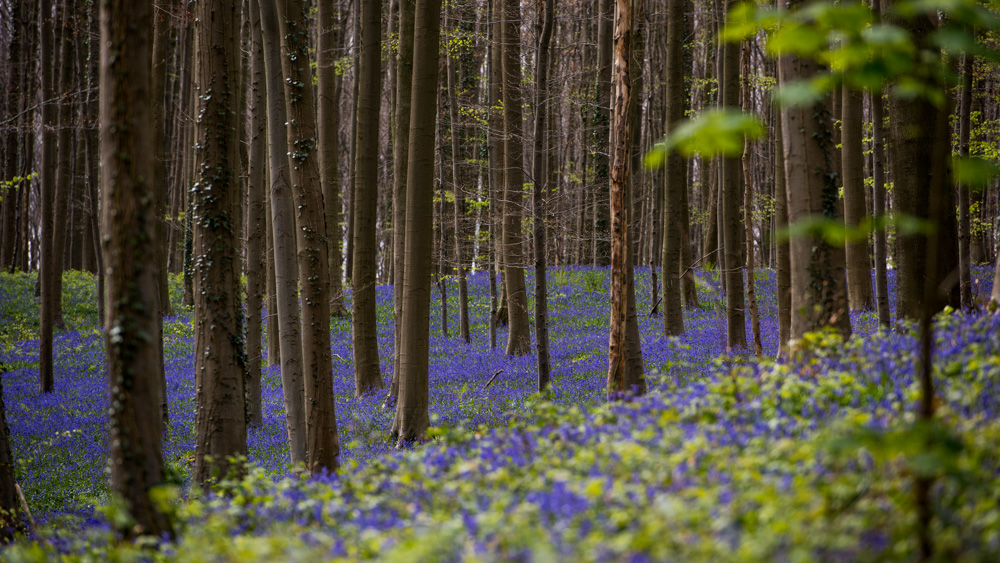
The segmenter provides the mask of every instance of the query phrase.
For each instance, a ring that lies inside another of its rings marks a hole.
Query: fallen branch
[[[35,522],[32,516],[24,494],[19,484],[15,483],[15,488],[28,523],[30,532],[34,535],[37,531]]]
[[[656,313],[658,305],[660,304],[662,300],[662,296],[661,296],[659,297],[658,297],[656,302],[652,306],[650,311],[647,316],[650,317],[654,316]]]
[[[504,371],[504,369],[500,369],[493,374],[493,375],[484,386],[481,391],[485,391],[496,378],[496,377]]]

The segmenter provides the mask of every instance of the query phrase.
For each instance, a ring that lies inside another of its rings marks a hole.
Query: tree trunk
[[[752,214],[753,208],[753,179],[750,160],[751,152],[751,144],[747,141],[744,146],[741,162],[742,166],[744,190],[743,210],[744,236],[745,241],[746,287],[747,292],[746,297],[751,319],[751,325],[754,353],[758,356],[762,355],[761,331],[755,291],[755,251]],[[742,45],[741,63],[743,78],[741,89],[743,110],[745,114],[751,114],[753,110],[750,94],[750,45],[744,41]]]
[[[41,22],[40,40],[41,44],[39,66],[41,95],[43,102],[41,106],[42,135],[41,146],[41,167],[39,171],[40,191],[40,248],[39,257],[40,315],[39,362],[40,392],[45,393],[54,391],[53,361],[53,332],[58,298],[54,291],[54,278],[60,270],[57,265],[61,257],[55,256],[53,247],[55,240],[53,233],[56,192],[56,158],[57,140],[56,136],[57,116],[56,108],[52,100],[57,92],[53,78],[55,67],[52,9],[52,0],[41,0],[40,18]]]
[[[101,5],[100,103],[103,231],[103,246],[109,269],[105,338],[110,399],[111,488],[125,500],[128,512],[137,524],[124,531],[127,535],[145,534],[155,537],[172,534],[171,522],[150,497],[150,490],[163,482],[160,413],[148,407],[157,403],[160,393],[158,364],[162,364],[162,347],[146,335],[156,335],[159,319],[157,268],[146,257],[157,254],[161,241],[153,191],[160,187],[152,183],[155,157],[153,131],[148,125],[155,104],[151,104],[151,52],[152,4],[109,0]]]
[[[863,98],[861,93],[844,86],[842,90],[843,96],[841,123],[842,169],[845,224],[848,228],[856,228],[868,217],[864,183],[863,148]],[[847,281],[850,310],[855,311],[868,311],[874,309],[876,304],[872,289],[871,270],[868,240],[867,236],[860,240],[847,242],[846,247]]]
[[[593,260],[595,265],[604,266],[609,265],[610,253],[609,242],[610,215],[609,203],[605,191],[609,181],[611,120],[612,86],[612,52],[614,48],[612,32],[615,6],[615,0],[598,0],[597,52],[597,84],[593,120],[595,145],[594,150],[593,225]]]
[[[543,170],[544,152],[544,142],[547,130],[546,118],[548,102],[548,68],[549,46],[552,33],[554,14],[554,0],[545,0],[544,13],[539,39],[535,73],[536,77],[534,137],[533,154],[533,230],[535,261],[535,316],[538,392],[544,391],[549,384],[550,370],[547,303],[546,256],[545,192],[550,188]]]
[[[400,445],[425,439],[429,423],[428,388],[429,354],[429,319],[432,252],[433,248],[433,195],[436,103],[438,80],[438,58],[441,6],[441,0],[417,0],[415,11],[409,151],[407,162],[407,201],[404,305],[400,360],[399,397],[393,426]]]
[[[778,315],[779,337],[779,357],[783,354],[790,337],[791,315],[791,276],[790,247],[787,239],[782,237],[777,240],[775,251],[777,269],[776,296]],[[775,188],[775,206],[776,226],[779,231],[788,227],[788,195],[785,174],[783,140],[782,120],[779,115],[775,121],[774,133],[775,153],[774,165]]]
[[[817,217],[833,221],[839,220],[838,190],[832,156],[832,124],[826,100],[807,106],[781,108],[783,145],[788,204],[788,219],[790,224]],[[831,325],[846,339],[851,331],[847,299],[843,248],[828,245],[819,234],[807,234],[790,239],[789,247],[791,274],[791,315],[790,338],[797,339],[809,332]],[[817,72],[818,63],[792,56],[783,56],[778,63],[780,84],[809,79]],[[796,2],[792,9],[801,4]]]
[[[457,276],[459,295],[459,328],[460,338],[466,343],[470,342],[469,321],[468,294],[465,265],[467,260],[466,239],[463,229],[465,222],[466,211],[464,191],[460,181],[460,172],[461,130],[459,120],[455,57],[451,56],[450,51],[447,60],[449,116],[451,131],[453,201],[454,247],[455,268]]]
[[[285,0],[279,3],[278,19],[282,42],[282,74],[285,79],[285,96],[287,116],[287,142],[290,155],[292,192],[295,198],[298,272],[302,285],[300,294],[302,347],[305,400],[307,464],[313,473],[337,470],[339,449],[332,381],[332,363],[329,319],[330,309],[328,243],[317,155],[312,154],[317,136],[309,51],[310,41],[308,32],[310,21],[309,10],[303,0]]]
[[[415,0],[399,0],[399,28],[396,79],[397,84],[393,163],[394,168],[393,189],[393,248],[394,274],[393,278],[394,314],[394,357],[393,374],[387,406],[397,400],[399,386],[402,322],[405,263],[406,202],[407,194],[407,176],[411,109]]]
[[[961,304],[963,309],[968,310],[975,308],[972,293],[970,266],[971,261],[970,232],[970,208],[971,200],[969,187],[964,184],[958,184],[959,206],[959,280]],[[972,55],[964,54],[962,64],[962,80],[961,101],[959,119],[959,155],[966,158],[969,152],[971,121],[971,111],[973,76],[973,60]]]
[[[247,390],[247,402],[250,424],[258,426],[262,423],[261,390],[262,363],[261,344],[262,322],[261,314],[267,274],[264,252],[266,228],[264,217],[267,211],[265,206],[266,160],[266,89],[260,13],[258,9],[249,9],[247,14],[250,27],[250,59],[251,64],[248,101],[250,116],[247,134],[249,146],[248,165],[246,273],[247,279],[247,311],[246,342],[248,367]]]
[[[57,172],[53,212],[54,216],[52,249],[54,269],[52,273],[53,321],[55,326],[64,330],[67,328],[63,318],[62,303],[63,272],[65,268],[65,251],[69,220],[69,202],[71,198],[72,166],[72,142],[73,120],[72,103],[67,93],[74,88],[73,79],[73,69],[75,58],[73,51],[72,29],[69,24],[71,13],[75,12],[73,0],[63,0],[59,9],[60,23],[55,28],[55,43],[60,49],[57,71],[57,89],[54,95],[59,96]]]
[[[319,152],[321,180],[323,188],[323,206],[328,238],[328,255],[330,290],[330,304],[331,314],[338,317],[346,316],[347,312],[343,297],[342,274],[342,260],[340,228],[341,198],[338,167],[339,149],[340,94],[342,83],[336,72],[337,50],[341,45],[343,33],[340,26],[339,9],[334,7],[334,1],[318,2],[317,94],[318,98],[317,111],[319,130]]]
[[[241,186],[238,172],[240,133],[237,113],[238,93],[233,86],[240,80],[239,47],[239,5],[221,0],[204,0],[196,5],[198,43],[200,102],[198,116],[198,181],[190,191],[193,234],[194,271],[193,276],[195,343],[195,369],[197,393],[195,482],[203,486],[242,468],[231,465],[231,457],[247,454],[244,378],[246,371],[243,345],[242,314],[239,300],[240,290],[238,234],[233,228],[239,210]]]
[[[354,249],[352,275],[353,300],[352,338],[355,379],[355,395],[360,396],[384,387],[380,371],[377,337],[376,294],[376,222],[378,187],[378,139],[381,90],[380,57],[381,23],[380,2],[363,2],[361,6],[360,64],[358,68],[359,92],[357,100],[357,123],[354,201],[352,205],[354,212]]]
[[[662,292],[664,332],[665,336],[679,336],[685,332],[681,297],[681,222],[686,220],[681,214],[681,204],[682,192],[686,191],[686,159],[675,150],[667,158],[664,174],[664,210],[662,256]],[[667,20],[667,47],[665,103],[666,111],[665,133],[669,134],[684,118],[683,17],[683,1],[675,0],[668,3]]]
[[[881,89],[870,94],[870,101],[873,124],[872,157],[873,179],[873,213],[875,217],[883,216],[886,212],[886,201],[884,108]],[[876,229],[874,233],[874,244],[876,300],[879,321],[882,326],[887,327],[891,324],[891,315],[889,303],[887,276],[887,265],[888,261],[886,233],[884,229]]]
[[[631,91],[630,68],[632,29],[632,0],[617,0],[615,10],[614,76],[615,92],[613,107],[613,158],[611,174],[611,220],[612,226],[611,269],[611,310],[607,388],[608,398],[613,399],[626,393],[645,394],[645,386],[637,324],[628,317],[635,317],[629,218],[631,206],[628,184],[631,133],[628,112]]]
[[[170,27],[167,14],[163,12],[164,7],[157,7],[154,0],[154,17],[152,56],[152,78],[151,99],[152,103],[151,122],[153,137],[154,160],[153,165],[153,191],[155,215],[158,227],[158,239],[165,243],[167,239],[166,205],[167,185],[166,162],[165,117],[164,108],[167,54],[167,45],[169,41]],[[172,315],[169,293],[167,262],[168,247],[162,244],[157,250],[156,264],[157,268],[156,277],[157,279],[160,311],[162,316]],[[162,320],[159,331],[162,335]]]
[[[523,205],[523,165],[520,36],[520,7],[517,0],[502,0],[504,8],[502,69],[503,81],[504,139],[503,238],[503,260],[507,300],[508,336],[506,355],[524,355],[530,351],[530,336],[525,279],[522,263],[521,216]]]
[[[724,253],[722,262],[725,279],[726,311],[728,343],[728,349],[746,348],[745,308],[742,250],[742,239],[740,225],[740,204],[743,200],[741,163],[739,157],[723,157],[720,162],[722,169],[722,180],[720,187],[722,229]],[[720,80],[723,106],[736,109],[740,109],[740,47],[738,43],[726,43],[722,48],[722,69]],[[735,3],[731,0],[729,6]]]
[[[267,88],[267,105],[268,149],[270,180],[270,209],[277,318],[278,333],[280,338],[281,378],[291,462],[297,464],[306,462],[306,425],[304,397],[303,353],[298,302],[298,271],[295,261],[295,219],[292,193],[288,178],[289,171],[288,148],[284,126],[288,119],[283,83],[277,14],[275,0],[251,0],[257,3],[260,13]]]

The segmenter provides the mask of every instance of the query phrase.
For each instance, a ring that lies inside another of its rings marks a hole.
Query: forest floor
[[[808,337],[795,357],[776,363],[777,335],[774,275],[757,272],[765,358],[725,355],[725,322],[714,272],[698,272],[701,307],[685,310],[685,336],[662,338],[662,317],[650,316],[649,269],[637,269],[636,290],[649,396],[622,403],[605,404],[609,299],[607,269],[555,268],[548,273],[553,382],[545,399],[535,394],[535,357],[505,358],[501,329],[496,350],[488,348],[488,277],[482,273],[469,276],[472,344],[457,339],[457,287],[448,287],[450,337],[442,336],[439,292],[432,293],[430,400],[433,441],[412,451],[392,450],[387,436],[393,412],[381,409],[383,394],[354,399],[349,319],[333,319],[334,382],[344,468],[339,475],[316,479],[290,474],[278,367],[264,368],[262,425],[249,432],[250,476],[223,495],[192,495],[184,491],[194,448],[193,338],[190,312],[179,306],[179,280],[171,286],[177,315],[164,320],[165,356],[171,414],[163,454],[177,489],[171,493],[180,540],[164,543],[149,557],[200,560],[374,558],[392,560],[799,560],[910,559],[916,551],[913,475],[933,476],[933,530],[937,553],[947,560],[994,560],[1000,549],[1000,315],[945,313],[937,318],[936,363],[940,423],[930,427],[913,424],[917,400],[915,328],[879,332],[874,314],[853,315],[854,338],[845,343],[826,333]],[[92,276],[71,271],[65,281],[64,315],[71,329],[56,332],[55,393],[37,394],[37,304],[33,297],[34,275],[0,275],[0,363],[17,477],[42,528],[39,537],[0,551],[0,558],[44,560],[55,549],[71,559],[138,555],[136,546],[113,542],[108,521],[126,517],[108,498],[106,403],[103,344],[96,326],[96,288]],[[388,384],[392,363],[391,285],[378,287],[379,343],[384,379]],[[979,299],[989,296],[991,271],[974,271]]]

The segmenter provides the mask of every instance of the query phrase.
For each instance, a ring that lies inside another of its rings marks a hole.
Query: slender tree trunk
[[[280,355],[282,390],[286,415],[286,429],[289,440],[291,463],[298,464],[306,462],[306,439],[305,396],[298,296],[298,270],[295,263],[295,217],[291,189],[288,178],[289,170],[288,147],[284,125],[288,121],[281,66],[281,57],[275,0],[251,0],[259,7],[267,88],[267,103],[268,151],[270,178],[270,208],[277,319],[278,334],[280,338]]]
[[[393,189],[393,245],[394,275],[393,280],[394,290],[394,360],[392,381],[386,405],[391,405],[398,397],[400,368],[403,301],[405,265],[406,202],[407,194],[407,176],[411,109],[415,0],[399,0],[399,18],[400,16],[396,77],[397,84],[393,164],[394,168]],[[398,433],[398,427],[393,430]]]
[[[457,276],[459,295],[459,326],[460,338],[465,342],[470,342],[469,321],[468,294],[466,275],[466,237],[463,231],[466,213],[464,191],[460,181],[460,172],[461,130],[459,120],[455,58],[449,54],[447,58],[449,117],[451,125],[452,172],[453,188],[453,204],[455,252],[455,268]]]
[[[278,19],[282,42],[282,74],[285,79],[285,96],[287,115],[287,144],[290,154],[292,192],[295,198],[298,270],[302,284],[300,296],[304,386],[305,390],[306,446],[308,467],[313,473],[337,470],[338,465],[339,445],[332,388],[332,365],[330,333],[329,253],[318,161],[318,155],[312,155],[317,136],[309,51],[309,10],[303,0],[284,0],[279,2]],[[358,299],[356,283],[354,299]]]
[[[165,7],[156,5],[154,0],[154,17],[152,63],[152,78],[151,99],[152,103],[151,122],[153,133],[154,166],[153,191],[155,215],[158,226],[158,239],[165,242],[167,238],[166,204],[167,184],[166,163],[168,156],[166,152],[164,99],[165,95],[167,52],[170,31],[169,14],[165,13]],[[160,311],[162,316],[170,316],[172,312],[169,296],[167,261],[168,246],[161,245],[157,250],[157,279]],[[159,331],[162,335],[162,321]]]
[[[352,333],[356,397],[384,388],[380,370],[377,337],[376,296],[376,222],[378,187],[378,138],[381,91],[380,57],[381,23],[380,2],[362,1],[361,6],[360,64],[358,68],[359,92],[358,98],[354,200],[352,204],[354,212],[354,245],[352,285],[353,289],[353,312]]]
[[[612,80],[612,54],[614,49],[612,32],[614,21],[615,0],[598,0],[597,51],[597,84],[593,120],[595,145],[594,152],[594,171],[595,181],[593,195],[593,258],[595,265],[604,266],[609,265],[610,253],[609,239],[610,217],[609,201],[605,195],[609,179],[611,126]]]
[[[8,428],[3,393],[2,377],[0,377],[0,542],[5,544],[14,539],[15,535],[25,530],[25,524],[15,478],[15,464],[10,445],[10,436]]]
[[[60,49],[56,79],[57,85],[55,95],[60,97],[58,115],[58,146],[55,196],[53,210],[54,216],[52,249],[54,269],[52,273],[53,317],[54,326],[64,330],[67,328],[62,311],[62,279],[65,266],[65,251],[69,220],[69,203],[71,196],[72,168],[72,137],[73,126],[72,103],[67,94],[74,88],[73,79],[73,66],[74,61],[72,31],[69,24],[70,14],[76,11],[73,0],[62,0],[59,10],[59,23],[55,28],[55,43]]]
[[[725,277],[726,311],[728,344],[729,349],[746,348],[745,307],[741,232],[740,225],[740,203],[743,199],[742,181],[742,172],[740,168],[740,159],[736,157],[722,157],[721,162],[723,180],[720,184],[721,209],[723,226],[722,231],[724,242],[723,270]],[[723,106],[736,109],[740,109],[740,46],[736,43],[728,43],[722,46],[722,71],[720,78]],[[728,5],[734,5],[734,1],[730,0]]]
[[[280,344],[280,324],[278,311],[276,289],[274,241],[271,214],[271,199],[269,193],[269,189],[271,177],[270,166],[265,163],[265,206],[264,211],[265,233],[265,254],[264,258],[267,270],[266,309],[268,365],[272,366],[281,365]],[[251,0],[251,9],[256,10],[256,0]],[[265,75],[265,98],[267,94],[266,79]],[[265,127],[269,128],[269,124],[265,123]],[[267,159],[270,163],[270,155]]]
[[[881,90],[870,93],[870,100],[873,124],[872,159],[873,167],[873,212],[875,217],[883,216],[886,212],[886,197],[884,107]],[[886,234],[884,229],[877,229],[874,234],[874,245],[876,292],[876,299],[879,321],[882,326],[887,327],[891,324],[891,314],[889,304],[887,273],[887,263],[888,263]]]
[[[520,35],[520,7],[517,0],[503,0],[504,7],[502,72],[503,76],[504,138],[503,257],[509,329],[506,350],[507,355],[526,355],[530,349],[530,331],[527,307],[527,298],[522,255],[521,216],[523,205],[523,164]]]
[[[56,264],[61,260],[54,252],[55,237],[52,233],[55,224],[56,174],[56,159],[57,139],[56,135],[57,115],[56,108],[52,100],[56,92],[54,78],[55,65],[52,10],[52,0],[41,0],[40,18],[41,22],[40,43],[40,83],[42,102],[41,108],[42,132],[39,178],[40,182],[40,226],[39,279],[41,297],[39,358],[40,392],[45,393],[54,391],[53,361],[53,334],[58,297],[55,291],[54,277],[62,270]]]
[[[846,86],[842,88],[843,96],[841,124],[842,168],[845,224],[849,227],[858,227],[867,217],[864,181],[863,152],[863,98],[861,92],[852,90]],[[852,311],[866,311],[874,309],[876,305],[872,285],[868,240],[866,236],[863,240],[849,241],[846,245],[847,278],[849,302]]]
[[[197,395],[195,481],[203,486],[241,468],[231,465],[230,457],[247,453],[244,389],[245,365],[239,282],[238,234],[232,227],[239,212],[241,185],[236,167],[239,162],[239,121],[235,111],[239,97],[234,86],[240,79],[238,36],[240,18],[239,5],[221,0],[204,0],[196,5],[199,60],[198,66],[200,94],[198,129],[198,180],[190,193],[193,224],[194,285],[195,367]]]
[[[820,101],[806,107],[785,107],[781,109],[783,144],[788,203],[788,219],[791,224],[813,217],[822,217],[829,220],[839,220],[838,190],[833,160],[832,125],[827,101]],[[831,325],[846,339],[851,331],[847,300],[843,249],[829,245],[817,234],[791,238],[789,245],[791,272],[791,338],[798,339],[806,333]],[[817,72],[818,63],[792,56],[783,56],[778,63],[780,84],[809,79]],[[797,8],[802,2],[796,1],[791,9]]]
[[[668,336],[679,336],[685,332],[681,299],[681,222],[686,220],[681,214],[681,202],[682,192],[686,191],[686,160],[678,152],[672,152],[667,158],[664,174],[664,238],[662,248],[662,291],[664,334]],[[669,134],[684,118],[683,17],[683,1],[673,0],[667,6],[667,48],[665,105],[666,113],[665,132]]]
[[[152,4],[109,0],[101,5],[100,107],[104,253],[109,263],[108,295],[105,330],[105,344],[110,395],[111,488],[125,500],[129,514],[137,524],[124,532],[129,535],[147,534],[156,537],[173,533],[170,521],[150,496],[150,490],[163,482],[160,413],[148,407],[156,403],[160,394],[159,375],[162,370],[149,368],[162,363],[161,345],[142,335],[156,335],[159,323],[158,290],[155,264],[149,264],[146,257],[157,254],[161,241],[153,191],[159,187],[152,183],[155,156],[153,130],[147,126],[156,103],[151,103],[151,52]]]
[[[545,119],[549,102],[548,97],[548,57],[554,17],[554,0],[545,0],[543,21],[539,38],[535,73],[536,77],[535,111],[533,155],[533,230],[535,261],[535,316],[538,392],[544,391],[549,384],[550,374],[547,298],[546,263],[546,254],[545,193],[549,188],[543,169],[544,153],[544,143],[547,125]]]
[[[959,278],[961,305],[963,309],[968,310],[975,308],[972,293],[970,265],[971,261],[970,232],[970,206],[971,202],[970,191],[967,185],[960,183],[958,187],[959,207]],[[973,77],[973,57],[967,53],[963,56],[962,67],[962,80],[961,101],[959,119],[959,155],[966,158],[969,153],[971,121],[971,112]]]
[[[262,322],[261,313],[267,274],[264,252],[266,228],[264,217],[267,211],[265,206],[266,160],[266,86],[260,16],[259,9],[248,9],[248,18],[250,26],[250,59],[251,64],[248,101],[250,116],[247,135],[249,144],[248,163],[247,226],[246,272],[247,280],[247,313],[246,340],[248,369],[247,388],[247,402],[250,424],[258,426],[262,423],[261,392],[262,363],[261,344]]]
[[[490,107],[487,131],[490,169],[490,215],[491,229],[490,250],[493,257],[491,274],[491,326],[490,330],[491,350],[496,348],[496,335],[498,326],[507,320],[507,311],[504,305],[504,288],[502,270],[504,261],[503,246],[503,207],[504,157],[502,112],[497,109],[502,106],[503,73],[502,66],[502,5],[500,0],[494,0],[491,4],[490,28],[491,32],[489,51],[489,79],[488,107]],[[501,282],[497,288],[496,279],[499,274]]]
[[[760,322],[755,291],[755,251],[752,214],[753,210],[753,178],[750,161],[751,151],[751,144],[746,141],[741,161],[744,187],[743,218],[746,246],[745,254],[746,274],[746,297],[751,319],[751,328],[755,355],[761,356],[763,352],[762,347]],[[750,94],[750,45],[745,41],[742,45],[742,69],[743,79],[741,85],[743,111],[749,115],[753,110]]]
[[[337,50],[341,45],[343,36],[338,8],[330,1],[318,2],[317,94],[318,98],[317,111],[319,130],[319,151],[321,180],[323,188],[323,206],[328,238],[328,255],[330,290],[330,307],[332,315],[340,317],[348,315],[344,301],[342,281],[342,258],[340,230],[341,197],[338,166],[339,148],[340,95],[342,84],[336,72]]]
[[[628,109],[631,91],[630,68],[632,32],[632,0],[617,0],[615,10],[614,76],[615,92],[613,107],[613,157],[611,175],[611,218],[612,228],[611,267],[611,311],[607,389],[609,400],[628,392],[642,395],[646,391],[637,326],[632,329],[630,317],[635,317],[629,217],[631,208],[628,179],[630,156],[631,125],[628,118]]]
[[[411,108],[407,180],[407,197],[405,278],[399,398],[393,427],[398,430],[394,436],[400,445],[425,439],[429,423],[428,387],[429,355],[429,319],[433,241],[433,223],[434,138],[438,76],[438,58],[441,6],[441,0],[417,0],[415,10]]]
[[[779,357],[783,354],[790,337],[791,317],[791,275],[790,248],[788,240],[782,237],[778,239],[775,250],[777,270],[776,295],[778,314],[779,338]],[[775,120],[774,134],[775,152],[774,166],[775,188],[775,206],[776,226],[779,231],[788,227],[788,203],[787,186],[785,178],[782,120],[779,115]]]

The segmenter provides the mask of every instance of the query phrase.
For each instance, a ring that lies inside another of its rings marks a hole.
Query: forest
[[[995,561],[1000,558],[1000,24],[1000,3],[982,0],[0,0],[0,561]]]

